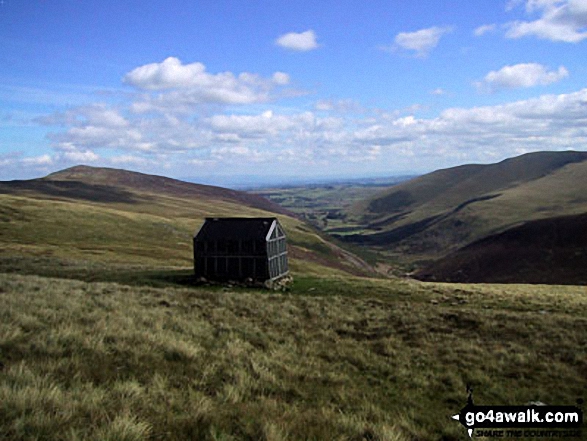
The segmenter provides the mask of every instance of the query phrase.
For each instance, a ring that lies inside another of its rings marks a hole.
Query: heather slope
[[[420,280],[468,283],[522,283],[547,284],[587,285],[587,214],[581,214],[530,221],[497,234],[487,236],[446,256],[418,271],[414,276]]]

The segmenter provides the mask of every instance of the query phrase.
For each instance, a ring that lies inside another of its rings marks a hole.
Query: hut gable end
[[[206,218],[205,222],[194,238],[194,268],[196,277],[211,280],[242,280],[251,279],[257,281],[275,280],[288,274],[286,234],[276,218]]]

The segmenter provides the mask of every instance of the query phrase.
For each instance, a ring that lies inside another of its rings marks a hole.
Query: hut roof
[[[219,240],[223,239],[234,240],[265,240],[273,224],[278,219],[274,218],[233,218],[207,218],[204,224],[196,236],[197,240]]]

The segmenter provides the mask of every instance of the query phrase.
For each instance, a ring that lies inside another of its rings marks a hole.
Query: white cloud
[[[259,162],[270,158],[271,154],[264,154],[258,151],[245,146],[235,146],[233,147],[221,147],[212,149],[211,153],[211,157],[216,160],[220,160],[228,162],[241,161],[244,159],[251,162]]]
[[[63,153],[62,156],[65,160],[75,163],[88,163],[95,162],[101,158],[95,153],[89,150],[85,150],[83,151],[68,151]]]
[[[533,87],[539,85],[547,85],[561,80],[568,77],[569,73],[565,67],[561,66],[555,71],[550,71],[543,65],[536,63],[524,63],[510,66],[505,66],[497,71],[492,71],[487,74],[482,82],[477,83],[478,87],[483,90],[487,90],[493,92],[505,89],[524,88]]]
[[[316,39],[316,33],[312,30],[308,30],[301,33],[297,33],[293,32],[282,35],[275,40],[275,44],[286,49],[303,52],[313,50],[318,48],[319,46]]]
[[[293,169],[304,169],[305,164],[339,164],[366,161],[383,164],[388,161],[408,167],[413,166],[412,156],[431,158],[443,165],[450,161],[480,160],[511,156],[511,152],[587,147],[587,89],[575,93],[564,95],[546,95],[539,98],[495,106],[447,109],[435,118],[421,118],[408,114],[374,112],[361,116],[354,113],[341,113],[334,117],[320,117],[312,112],[282,113],[272,110],[249,114],[219,114],[194,119],[188,116],[165,117],[161,115],[144,119],[139,116],[125,118],[129,126],[115,128],[93,125],[81,118],[72,118],[75,124],[63,132],[52,135],[57,154],[53,160],[75,163],[97,161],[150,167],[161,154],[184,165],[193,158],[202,164],[212,161],[220,167],[224,163],[246,168],[248,164],[264,164],[271,160]],[[98,156],[99,148],[107,148],[121,153],[110,159]],[[324,109],[331,110],[334,103],[324,102]],[[49,157],[35,161],[48,163]]]
[[[471,156],[481,156],[488,152],[501,157],[511,156],[512,149],[545,150],[555,150],[563,148],[585,148],[587,144],[587,89],[570,94],[558,95],[546,95],[539,98],[515,102],[502,105],[471,108],[453,108],[443,111],[438,117],[430,119],[399,118],[386,124],[379,122],[354,133],[354,138],[357,142],[368,145],[376,144],[386,147],[419,149],[420,153],[425,152],[436,155],[456,155],[460,152],[467,152]],[[441,145],[445,153],[431,151]]]
[[[290,78],[288,74],[281,72],[275,72],[272,77],[274,83],[280,85],[285,85],[289,84],[290,80]]]
[[[442,36],[452,31],[452,27],[430,27],[432,28],[423,29],[413,32],[404,32],[397,34],[394,40],[395,48],[400,48],[405,50],[414,51],[416,57],[426,57],[438,44]]]
[[[204,103],[239,104],[248,104],[268,101],[270,97],[270,92],[277,87],[287,85],[290,79],[286,73],[276,71],[271,78],[264,78],[258,75],[245,72],[236,75],[231,72],[224,72],[216,74],[208,73],[204,64],[197,62],[189,64],[183,64],[178,58],[170,57],[159,63],[152,63],[138,67],[125,75],[123,81],[128,84],[146,91],[165,91],[157,96],[146,95],[143,101],[136,102],[133,110],[139,113],[165,108],[170,109],[176,107],[183,108]]]
[[[229,141],[240,140],[244,138],[259,137],[265,137],[269,136],[273,137],[285,134],[295,129],[298,133],[302,130],[307,130],[312,128],[316,122],[314,115],[310,112],[306,112],[293,115],[276,115],[270,110],[258,115],[215,115],[208,119],[208,123],[214,132],[224,137],[229,136]]]
[[[354,100],[348,99],[332,100],[334,99],[322,99],[317,101],[314,105],[315,110],[322,111],[331,111],[341,113],[365,113],[367,110],[358,102]]]
[[[95,125],[114,128],[127,127],[129,122],[122,116],[118,110],[109,108],[104,104],[92,104],[94,105],[82,106],[70,109],[64,112],[57,112],[50,115],[44,116],[36,119],[36,122],[46,125],[76,125],[80,124]]]
[[[152,165],[156,165],[156,161],[146,159],[146,158],[135,155],[126,154],[128,155],[122,155],[116,156],[109,158],[109,162],[114,165],[119,165],[125,166],[129,165],[138,166]]]
[[[23,158],[20,162],[25,166],[32,166],[36,167],[43,166],[49,166],[53,164],[53,158],[49,155],[47,154],[35,157],[27,157]]]
[[[160,63],[152,63],[138,67],[125,75],[123,81],[126,83],[142,89],[155,90],[174,88],[187,88],[197,86],[208,86],[215,84],[235,81],[233,74],[220,74],[214,75],[207,73],[204,64],[197,62],[185,65],[183,65],[179,59],[174,57],[169,57]]]
[[[507,29],[506,37],[511,38],[519,38],[529,36],[534,36],[538,38],[554,41],[559,41],[571,43],[577,43],[587,38],[587,2],[584,0],[526,0],[526,12],[530,15],[538,13],[540,18],[532,21],[518,21],[512,22],[506,25]]]
[[[275,90],[290,83],[289,74],[276,72],[267,77],[247,73],[236,75],[211,74],[196,66],[193,71],[202,73],[210,88],[203,87],[204,81],[194,79],[193,72],[177,60],[178,71],[155,64],[160,74],[145,71],[137,83],[143,89],[123,105],[98,104],[78,107],[42,118],[38,122],[60,127],[48,136],[56,153],[34,159],[16,159],[16,163],[28,168],[53,167],[83,162],[139,166],[155,170],[169,163],[186,169],[196,166],[204,168],[214,164],[215,170],[271,170],[271,164],[278,164],[290,173],[318,171],[330,168],[353,170],[352,165],[367,161],[381,171],[391,165],[411,171],[425,163],[435,167],[465,162],[506,157],[517,151],[552,150],[568,148],[587,149],[587,89],[568,95],[546,95],[539,98],[495,106],[447,109],[435,117],[421,118],[423,107],[417,105],[387,113],[380,109],[365,109],[352,100],[316,99],[313,111],[301,111],[290,107],[258,104],[271,99]],[[489,90],[549,84],[569,75],[565,68],[549,69],[536,62],[504,67],[488,74],[480,83]],[[212,98],[212,94],[244,93],[255,106],[201,106],[203,102],[226,105],[231,99]],[[409,49],[424,54],[439,41],[417,44],[415,37]],[[429,93],[440,95],[446,92],[439,88]],[[146,115],[136,111],[141,108],[153,113]]]
[[[446,95],[447,94],[446,90],[445,90],[441,88],[436,88],[430,92],[430,94],[438,96]]]
[[[486,24],[488,25],[484,25],[477,27],[474,31],[474,35],[477,36],[481,36],[487,33],[490,33],[496,30],[496,25],[494,24]]]

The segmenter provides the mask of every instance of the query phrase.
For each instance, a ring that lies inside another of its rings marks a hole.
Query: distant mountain
[[[394,186],[368,199],[354,204],[347,212],[347,219],[355,225],[354,230],[339,236],[343,240],[375,248],[394,258],[420,266],[448,255],[472,243],[532,221],[557,217],[587,213],[587,152],[565,151],[531,153],[488,165],[473,164],[440,170]]]

